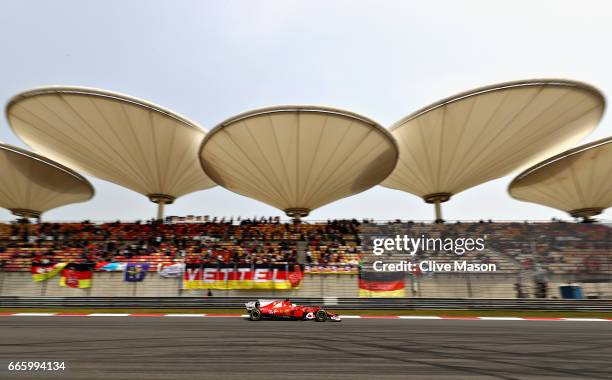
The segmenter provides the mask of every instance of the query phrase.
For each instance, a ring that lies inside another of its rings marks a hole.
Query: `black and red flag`
[[[359,297],[366,298],[405,297],[405,280],[406,276],[404,272],[398,271],[366,271],[360,270],[359,275]]]
[[[94,263],[68,263],[62,271],[60,283],[61,286],[66,286],[74,288],[87,288],[91,287],[92,281],[93,272],[95,265]]]

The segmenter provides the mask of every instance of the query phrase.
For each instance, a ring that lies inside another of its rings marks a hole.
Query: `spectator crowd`
[[[469,259],[484,263],[495,263],[502,271],[543,270],[553,273],[571,273],[583,271],[612,273],[612,229],[606,224],[582,224],[559,222],[462,222],[439,224],[398,221],[376,222],[368,220],[338,220],[308,223],[281,222],[271,218],[239,220],[216,220],[192,223],[129,222],[95,223],[87,221],[76,223],[52,223],[30,224],[18,222],[0,225],[0,269],[7,271],[27,271],[32,261],[69,262],[147,262],[152,264],[181,262],[190,263],[258,264],[275,263],[300,263],[312,266],[339,265],[357,266],[366,256],[362,249],[363,236],[378,235],[392,236],[399,235],[456,238],[479,236],[486,237],[486,250],[468,254]],[[424,252],[420,258],[434,257],[438,252]]]

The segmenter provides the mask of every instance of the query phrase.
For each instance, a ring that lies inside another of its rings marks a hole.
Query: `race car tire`
[[[319,322],[323,322],[327,321],[327,313],[323,310],[318,310],[315,315],[315,321]]]
[[[262,314],[260,310],[258,309],[254,309],[250,311],[249,315],[249,319],[252,321],[257,321],[261,320],[262,316]]]

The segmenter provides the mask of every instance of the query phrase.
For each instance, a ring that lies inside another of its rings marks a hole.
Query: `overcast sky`
[[[0,1],[0,101],[4,103],[14,94],[28,88],[45,85],[76,85],[102,88],[149,100],[187,116],[208,130],[230,116],[252,108],[278,104],[321,104],[353,110],[388,126],[413,111],[449,95],[483,85],[512,80],[548,77],[581,80],[596,86],[607,95],[612,94],[612,2],[600,1],[302,1],[40,1],[6,0]],[[506,192],[513,175],[461,192],[443,206],[446,219],[541,220],[568,215],[554,209],[513,200]],[[432,220],[434,208],[412,194],[377,187],[313,211],[309,219],[346,218],[405,219]],[[88,177],[96,189],[96,198],[86,203],[62,207],[44,214],[46,220],[128,220],[152,218],[156,209],[145,197],[114,184]],[[167,215],[258,216],[283,215],[279,210],[218,187],[181,197],[167,209]],[[584,142],[612,135],[612,121],[606,112],[601,124]],[[0,123],[0,140],[23,147],[27,147],[11,132],[4,117]],[[1,210],[0,220],[13,219],[9,212]],[[612,219],[610,210],[602,218]]]

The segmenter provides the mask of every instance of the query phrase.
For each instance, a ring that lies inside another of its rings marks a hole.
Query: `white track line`
[[[404,319],[425,320],[433,320],[442,319],[441,317],[437,316],[400,316],[397,318]]]
[[[517,317],[479,317],[480,320],[511,320],[509,321],[523,320],[523,318]]]

